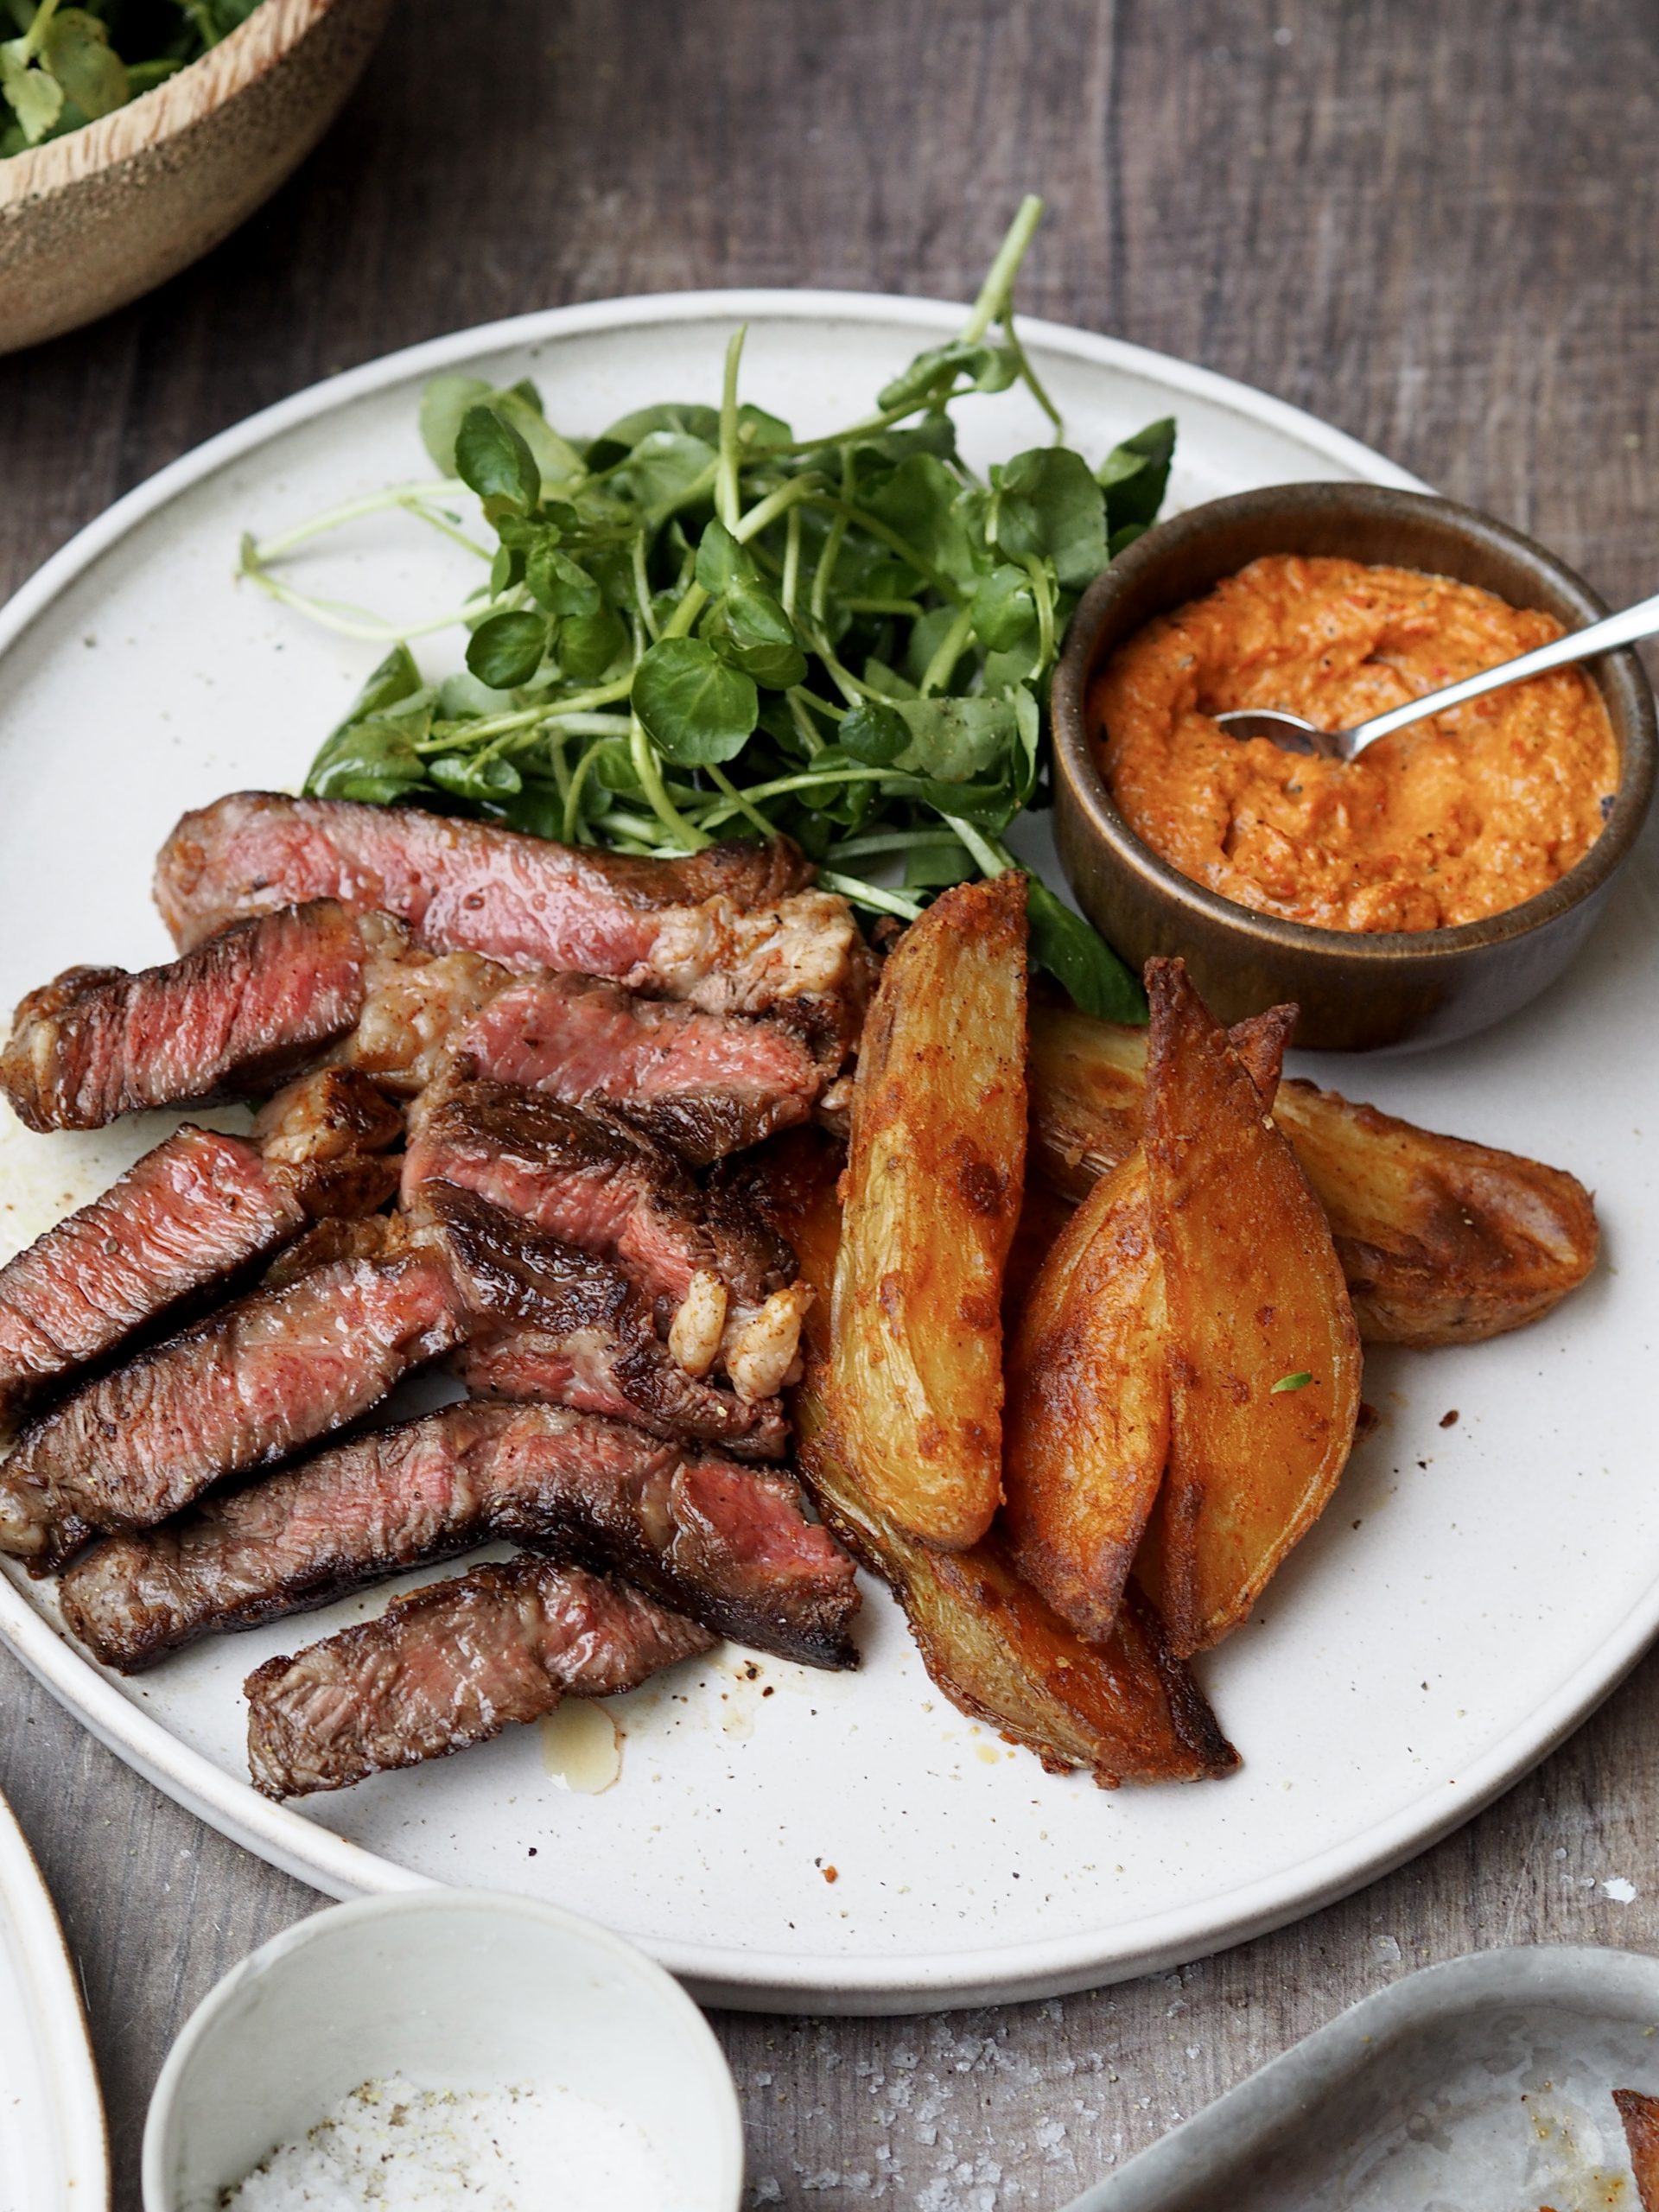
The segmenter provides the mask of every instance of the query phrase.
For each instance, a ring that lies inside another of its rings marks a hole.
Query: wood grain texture
[[[818,283],[963,296],[971,290],[1020,191],[1044,189],[1053,209],[1023,283],[1029,308],[1185,355],[1314,409],[1457,494],[1539,533],[1614,601],[1654,588],[1653,458],[1659,435],[1659,241],[1651,141],[1659,94],[1659,16],[1647,0],[1513,0],[1508,7],[1229,0],[922,0],[878,9],[851,0],[508,0],[443,9],[410,0],[331,138],[262,214],[195,269],[104,325],[0,364],[0,588],[10,589],[119,492],[225,423],[331,371],[448,327],[568,300],[693,284]],[[884,2023],[722,2019],[750,2113],[751,2204],[804,2212],[1052,2212],[1080,2186],[1353,1999],[1427,1960],[1516,1940],[1659,1945],[1659,1662],[1649,1660],[1591,1725],[1500,1804],[1408,1870],[1298,1927],[1174,1974],[1058,2003]],[[3,1661],[0,1777],[45,1861],[86,1974],[113,2121],[121,2212],[137,2208],[136,2153],[147,2088],[183,2015],[226,1965],[316,1901],[157,1798]],[[1637,1892],[1621,1904],[1600,1885],[1619,1876]]]

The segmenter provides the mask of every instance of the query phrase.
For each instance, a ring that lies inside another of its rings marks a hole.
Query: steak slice
[[[552,1712],[566,1694],[596,1697],[634,1688],[662,1669],[707,1650],[714,1641],[707,1630],[622,1583],[529,1555],[429,1586],[395,1603],[378,1619],[354,1626],[294,1656],[273,1657],[249,1677],[249,1762],[256,1788],[272,1799],[341,1788],[380,1771],[411,1766],[493,1738],[511,1723],[526,1723]]]
[[[25,1406],[81,1367],[106,1357],[136,1332],[156,1325],[213,1285],[232,1281],[302,1233],[308,1216],[289,1174],[270,1168],[255,1147],[241,1138],[186,1125],[146,1155],[97,1199],[59,1223],[0,1270],[0,1418],[9,1421]]]
[[[698,1277],[713,1278],[733,1315],[749,1316],[791,1281],[797,1269],[788,1246],[742,1199],[702,1191],[677,1156],[599,1102],[580,1109],[545,1095],[480,1078],[433,1088],[413,1109],[403,1180],[404,1204],[415,1205],[423,1184],[435,1178],[467,1188],[561,1240],[623,1267],[666,1320],[683,1306]]]
[[[545,1093],[571,1104],[597,1097],[623,1109],[629,1120],[701,1166],[807,1120],[839,1063],[838,1050],[829,1065],[802,1033],[775,1022],[709,1013],[684,1002],[650,1000],[600,978],[569,974],[524,978],[493,996],[454,1036],[456,1063],[479,1077]]]
[[[721,895],[741,911],[772,905],[811,882],[813,871],[792,843],[725,843],[673,861],[638,858],[564,845],[486,823],[422,810],[253,791],[232,794],[181,818],[158,855],[155,899],[176,943],[189,947],[245,915],[320,897],[394,913],[429,945],[479,951],[515,963],[618,975],[649,955],[654,913]]]
[[[379,909],[399,918],[432,950],[479,953],[520,969],[540,968],[609,976],[654,995],[690,1000],[716,1013],[760,1013],[787,1001],[847,1043],[855,1036],[871,982],[871,963],[849,907],[838,895],[805,890],[813,871],[790,842],[723,844],[673,860],[639,858],[563,845],[491,825],[409,808],[241,792],[183,817],[158,856],[156,899],[177,943],[190,947],[240,917],[315,898]]]
[[[355,1026],[364,1004],[372,959],[395,925],[354,915],[333,902],[320,902],[245,921],[167,965],[134,974],[106,969],[73,969],[22,1001],[0,1065],[0,1081],[20,1117],[35,1130],[98,1128],[130,1111],[262,1095],[309,1064]]]
[[[158,1530],[106,1538],[71,1567],[60,1592],[66,1619],[103,1663],[131,1674],[204,1634],[244,1628],[325,1603],[342,1592],[501,1538],[594,1568],[613,1568],[715,1633],[785,1658],[835,1669],[857,1662],[849,1626],[859,1603],[852,1562],[822,1527],[805,1517],[803,1494],[791,1477],[746,1471],[717,1453],[683,1451],[617,1423],[551,1406],[461,1404],[334,1446],[264,1480],[214,1497]]]
[[[85,1386],[23,1433],[13,1456],[0,1466],[0,1550],[27,1559],[37,1571],[62,1564],[95,1531],[151,1527],[222,1478],[271,1464],[367,1411],[409,1370],[453,1349],[461,1335],[449,1278],[436,1255],[416,1249],[382,1261],[342,1259],[276,1289],[260,1288]]]
[[[632,1422],[658,1438],[721,1444],[741,1457],[777,1459],[785,1452],[788,1433],[780,1401],[775,1396],[753,1402],[683,1369],[658,1337],[643,1296],[620,1268],[548,1236],[461,1187],[437,1181],[422,1185],[416,1231],[442,1249],[467,1316],[467,1340],[455,1363],[467,1387],[484,1395],[548,1402]]]

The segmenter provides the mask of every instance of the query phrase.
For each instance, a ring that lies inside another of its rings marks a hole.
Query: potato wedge
[[[906,933],[887,962],[864,1030],[855,1089],[842,1233],[831,1302],[830,1409],[839,1446],[878,1510],[906,1533],[945,1548],[963,1548],[984,1535],[1001,1499],[1002,1397],[1001,1288],[1022,1194],[1027,1124],[1025,878],[1011,874],[949,889]]]
[[[1082,1641],[1016,1574],[995,1535],[961,1554],[946,1554],[910,1538],[879,1510],[832,1439],[824,1393],[830,1339],[823,1290],[833,1278],[841,1222],[834,1181],[834,1149],[801,1131],[783,1141],[753,1194],[797,1252],[803,1281],[821,1289],[804,1329],[806,1377],[791,1395],[803,1473],[827,1523],[867,1568],[887,1584],[900,1603],[931,1677],[957,1707],[1034,1751],[1049,1771],[1084,1770],[1100,1783],[1192,1781],[1225,1775],[1239,1762],[1188,1671],[1171,1656],[1155,1609],[1140,1592],[1130,1591],[1108,1644],[1097,1649]]]
[[[1137,1573],[1167,1622],[1172,1646],[1182,1656],[1212,1645],[1246,1618],[1267,1580],[1328,1503],[1351,1450],[1359,1405],[1360,1355],[1351,1303],[1324,1212],[1262,1100],[1250,1069],[1199,999],[1179,960],[1156,960],[1146,971],[1151,1008],[1145,1143],[1154,1237],[1163,1265],[1171,1358],[1171,1452],[1166,1479]]]
[[[1425,1346],[1482,1341],[1539,1318],[1583,1281],[1595,1264],[1599,1235],[1591,1194],[1570,1174],[1510,1153],[1427,1131],[1298,1080],[1281,1087],[1274,1114],[1327,1214],[1363,1339]],[[1046,1003],[1033,1003],[1031,1017],[1033,1168],[1075,1198],[1134,1149],[1143,1132],[1146,1033]]]
[[[1130,1567],[1154,1505],[1169,1445],[1170,1386],[1162,1268],[1154,1243],[1146,1158],[1139,1148],[1096,1184],[1060,1236],[1030,1292],[1009,1355],[1004,1450],[1005,1516],[1014,1562],[1021,1574],[1081,1636],[1099,1643],[1111,1634]]]
[[[1642,2212],[1659,2212],[1659,2099],[1632,2090],[1615,2090],[1611,2094],[1623,2125]]]

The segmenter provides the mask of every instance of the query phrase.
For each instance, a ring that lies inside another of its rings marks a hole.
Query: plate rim
[[[111,2187],[107,2124],[80,1984],[54,1899],[29,1840],[6,1796],[0,1792],[0,1910],[15,1932],[24,1980],[24,2000],[32,2004],[42,2073],[51,2094],[49,2120],[60,2140],[69,2188],[101,2184],[97,2199],[64,2196],[62,2211],[94,2212],[110,2205]]]
[[[1507,1733],[1453,1785],[1434,1784],[1390,1815],[1240,1890],[1085,1934],[991,1945],[938,1955],[925,1952],[848,1961],[829,1955],[632,1938],[711,2002],[747,2009],[874,2012],[1024,1999],[1098,1986],[1210,1955],[1322,1909],[1427,1850],[1490,1803],[1558,1746],[1620,1682],[1659,1630],[1659,1590],[1626,1612],[1543,1704]],[[964,310],[959,303],[930,298],[837,290],[747,288],[645,294],[533,311],[426,339],[312,384],[215,434],[136,486],[65,542],[0,608],[1,657],[75,580],[140,524],[197,484],[314,418],[465,360],[570,338],[696,321],[854,323],[925,333],[955,330]],[[261,1858],[334,1897],[428,1887],[429,1880],[283,1805],[270,1803],[173,1734],[68,1643],[8,1572],[0,1575],[0,1640],[100,1741],[169,1796]],[[1129,342],[1039,318],[1020,318],[1028,346],[1147,380],[1294,438],[1367,481],[1428,491],[1421,480],[1320,417],[1218,372]]]

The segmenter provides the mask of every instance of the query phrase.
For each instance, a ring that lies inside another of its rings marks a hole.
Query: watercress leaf
[[[620,794],[636,794],[643,789],[629,744],[622,739],[600,741],[593,748],[593,764],[590,772],[602,789]]]
[[[564,801],[557,785],[540,781],[526,781],[519,792],[512,794],[492,794],[487,803],[489,812],[512,828],[533,836],[557,840],[564,835]]]
[[[845,465],[851,469],[855,483],[879,470],[894,467],[914,452],[926,452],[944,461],[955,460],[957,449],[954,421],[943,409],[935,409],[917,423],[849,440],[836,449]]]
[[[334,735],[372,715],[378,715],[423,690],[423,679],[408,645],[400,643],[391,648],[366,680]]]
[[[497,690],[511,690],[527,682],[537,671],[549,646],[549,624],[543,617],[526,610],[518,610],[491,616],[474,631],[466,649],[467,667],[480,681]]]
[[[385,804],[392,803],[427,783],[425,765],[405,735],[395,727],[372,719],[342,725],[325,743],[312,763],[303,787],[308,795]]]
[[[713,598],[717,598],[734,583],[753,583],[758,574],[753,559],[717,517],[705,525],[696,550],[695,575],[697,583]]]
[[[719,413],[715,408],[691,403],[667,403],[639,410],[618,421],[589,445],[585,458],[588,467],[594,472],[609,468],[629,454],[645,436],[658,431],[683,432],[711,445],[719,435]]]
[[[505,543],[498,546],[491,563],[489,586],[491,597],[499,597],[522,580],[523,556]]]
[[[978,875],[978,868],[959,842],[907,849],[904,861],[904,884],[910,888],[944,888]]]
[[[41,49],[45,63],[63,89],[66,99],[73,101],[88,118],[98,118],[124,105],[130,97],[127,72],[120,57],[111,48],[107,27],[93,15],[80,8],[63,8],[52,18]]]
[[[509,709],[512,704],[512,693],[486,685],[469,672],[462,670],[444,678],[436,690],[436,710],[443,720],[456,720],[485,715]]]
[[[428,769],[432,782],[456,797],[480,801],[516,793],[522,788],[522,776],[514,764],[501,755],[464,754],[442,755],[429,761]]]
[[[967,378],[969,390],[992,393],[1007,389],[1019,375],[1018,362],[1009,349],[984,343],[957,340],[918,354],[906,369],[878,393],[877,404],[883,412],[915,404],[931,395],[947,393],[959,378]]]
[[[704,635],[720,657],[772,690],[784,690],[804,680],[808,665],[791,621],[779,603],[757,585],[734,582],[715,603],[704,624]]]
[[[583,682],[594,682],[607,675],[614,663],[629,651],[630,639],[626,626],[613,607],[601,604],[592,613],[570,616],[559,626],[556,656],[564,676]]]
[[[1166,492],[1176,438],[1175,419],[1164,418],[1147,426],[1116,447],[1107,456],[1096,477],[1106,493],[1109,520],[1113,532],[1133,524],[1145,527],[1155,519]]]
[[[899,760],[912,742],[910,728],[898,709],[880,701],[863,700],[849,710],[837,728],[839,745],[856,760],[869,766],[887,767]]]
[[[601,603],[601,589],[586,569],[544,537],[533,548],[526,559],[525,581],[536,601],[555,617],[590,616],[598,611]]]
[[[906,457],[884,479],[875,481],[862,495],[861,504],[921,555],[931,566],[959,583],[970,584],[976,576],[974,546],[958,499],[961,488],[957,480],[933,454],[914,453]]]
[[[1114,559],[1130,544],[1145,534],[1148,525],[1141,523],[1129,523],[1113,530],[1108,542],[1109,556]]]
[[[536,387],[527,380],[506,391],[493,395],[488,403],[507,424],[517,430],[524,439],[534,460],[543,484],[570,482],[585,475],[585,464],[580,453],[546,422]]]
[[[979,584],[971,604],[974,628],[986,648],[1002,652],[1014,645],[1037,620],[1029,574],[1023,568],[1000,564]]]
[[[1064,986],[1081,1010],[1101,1020],[1143,1025],[1148,1018],[1145,995],[1137,979],[1096,931],[1035,876],[1028,877],[1027,907],[1032,960]]]
[[[702,439],[682,431],[663,429],[650,431],[636,443],[626,461],[610,478],[611,490],[626,497],[653,516],[662,517],[689,500],[694,486],[715,467],[718,457],[715,447]]]
[[[1002,759],[1020,737],[1015,707],[1010,698],[931,696],[904,701],[890,710],[905,722],[911,743],[896,765],[946,784],[965,784]]]
[[[904,672],[908,680],[907,688],[918,688],[939,646],[955,626],[958,611],[949,605],[929,609],[912,623],[906,645]],[[964,689],[973,667],[966,655],[957,664],[951,683],[945,689]]]
[[[1100,489],[1079,455],[1063,447],[1033,449],[1016,456],[1003,470],[991,504],[990,532],[998,549],[1006,555],[1045,556],[1052,560],[1061,584],[1078,588],[1106,566],[1105,504]]]
[[[526,513],[537,505],[541,475],[524,436],[488,404],[473,404],[464,412],[455,438],[455,464],[460,476],[487,505],[498,501],[507,510]]]
[[[722,663],[706,642],[691,637],[659,639],[645,652],[635,672],[631,694],[633,709],[658,751],[674,765],[692,767],[722,762],[737,755],[757,724],[760,700],[751,677]]]
[[[919,696],[916,685],[876,655],[873,654],[866,659],[862,671],[863,679],[871,687],[887,697],[900,699]]]
[[[752,457],[757,460],[769,450],[791,443],[793,432],[786,422],[749,403],[742,403],[737,410],[737,429],[741,455],[745,461]]]
[[[65,92],[55,78],[41,67],[32,67],[28,39],[19,38],[0,44],[0,93],[10,103],[27,144],[38,143],[58,120],[64,105]]]

